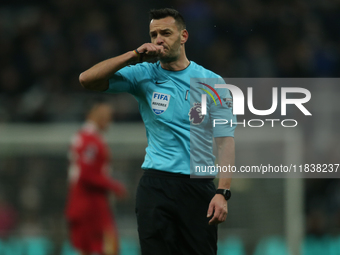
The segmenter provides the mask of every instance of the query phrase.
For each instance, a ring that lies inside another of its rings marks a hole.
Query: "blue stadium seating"
[[[301,255],[321,255],[319,254],[326,255],[340,254],[338,249],[337,253],[332,253],[332,245],[334,244],[333,248],[336,248],[336,242],[332,242],[336,239],[334,239],[329,236],[322,236],[318,237],[314,236],[307,236],[304,240],[301,247]]]
[[[25,251],[23,243],[21,239],[16,239],[18,238],[11,237],[11,238],[4,240],[0,240],[0,254],[3,255],[20,255],[24,254],[24,250]]]
[[[120,241],[120,255],[138,255],[140,254],[139,249],[140,251],[139,245],[137,240],[129,238],[121,238]]]
[[[23,241],[23,245],[25,249],[25,255],[48,255],[53,253],[53,248],[54,248],[52,243],[48,238],[44,237],[26,237],[21,241]]]
[[[332,237],[332,241],[330,245],[330,255],[340,255],[340,236],[338,236],[333,238]]]
[[[245,255],[245,249],[242,241],[239,237],[233,236],[232,236],[218,242],[218,250],[217,254],[220,255]]]
[[[61,255],[78,255],[78,253],[72,246],[69,241],[65,241],[63,244],[61,252]]]
[[[262,239],[257,245],[255,249],[255,251],[253,255],[289,255],[291,254],[284,239],[282,237],[278,236],[270,236],[272,237],[267,237]],[[319,254],[320,255],[323,253]]]

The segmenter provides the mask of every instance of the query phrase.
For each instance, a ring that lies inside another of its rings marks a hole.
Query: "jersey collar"
[[[83,130],[85,130],[87,132],[92,133],[96,133],[98,132],[98,128],[96,124],[92,121],[87,121],[83,126]]]

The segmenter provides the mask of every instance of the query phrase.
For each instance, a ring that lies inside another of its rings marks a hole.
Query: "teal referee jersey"
[[[142,169],[153,169],[175,173],[188,174],[194,174],[197,166],[212,166],[216,163],[213,153],[213,137],[224,137],[229,136],[233,137],[235,128],[236,118],[232,113],[232,102],[229,90],[225,89],[214,89],[215,84],[225,83],[221,77],[192,61],[186,69],[179,71],[171,71],[163,69],[159,61],[155,63],[142,63],[125,67],[114,74],[109,81],[109,87],[106,93],[112,93],[127,92],[133,95],[139,103],[139,110],[145,125],[148,144],[144,161],[142,165]],[[202,94],[206,94],[206,114],[202,115]],[[227,124],[219,124],[214,126],[214,119],[220,119],[227,120]]]

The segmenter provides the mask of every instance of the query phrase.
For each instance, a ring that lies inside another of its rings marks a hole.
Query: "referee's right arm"
[[[124,67],[128,65],[132,61],[137,61],[138,57],[133,51],[129,51],[129,52],[113,58],[108,59],[97,64],[85,71],[80,74],[79,79],[82,86],[87,89],[97,91],[106,91],[109,87],[109,78],[119,70]]]
[[[97,91],[106,91],[109,87],[109,80],[117,71],[135,61],[136,62],[140,59],[141,53],[145,53],[147,58],[146,59],[157,57],[158,54],[164,52],[164,47],[150,43],[145,43],[138,48],[137,51],[130,51],[126,53],[116,57],[108,59],[97,64],[80,74],[79,79],[82,86],[87,89]]]

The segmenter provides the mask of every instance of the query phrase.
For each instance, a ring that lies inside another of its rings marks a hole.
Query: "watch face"
[[[231,196],[231,191],[227,189],[218,189],[216,193],[218,194],[222,194],[226,200],[229,200]]]
[[[224,195],[226,200],[229,200],[231,196],[231,194],[230,190],[225,190],[225,194]]]

